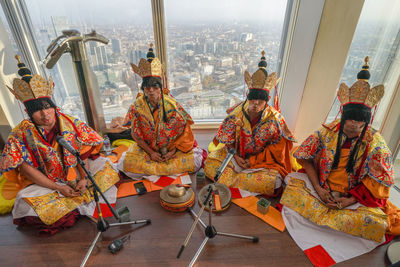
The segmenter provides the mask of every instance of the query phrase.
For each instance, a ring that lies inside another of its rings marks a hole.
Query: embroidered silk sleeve
[[[32,165],[32,161],[29,154],[27,149],[23,141],[18,138],[12,133],[9,137],[0,158],[0,173],[7,172],[12,170],[16,168],[26,161],[28,163]]]
[[[304,141],[303,142],[300,147],[297,148],[293,155],[296,159],[314,159],[319,151],[321,150],[321,144],[319,135],[319,131],[316,131],[316,132],[312,134]]]
[[[228,145],[234,144],[235,142],[235,135],[236,129],[235,116],[227,116],[221,125],[216,135],[216,139],[221,143]]]
[[[123,126],[128,127],[132,126],[131,125],[131,122],[134,115],[134,104],[131,104],[127,113],[124,119],[125,124],[123,124]]]
[[[78,134],[81,139],[81,140],[84,145],[95,146],[102,144],[103,141],[101,136],[99,134],[86,124],[80,120],[76,118],[74,118],[73,123],[75,124]]]
[[[375,133],[373,141],[370,144],[367,158],[366,158],[364,166],[364,172],[376,181],[385,186],[391,186],[394,182],[394,173],[391,153],[384,140],[379,133]]]

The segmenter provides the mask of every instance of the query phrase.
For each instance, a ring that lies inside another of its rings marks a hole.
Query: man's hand
[[[175,154],[177,150],[175,147],[174,149],[170,151],[162,157],[166,160],[166,161],[171,159],[175,157]]]
[[[164,162],[164,158],[161,155],[161,154],[155,151],[153,151],[150,155],[151,160],[161,163],[162,162]]]
[[[318,195],[321,199],[329,208],[336,207],[336,204],[334,200],[329,191],[320,186],[317,186],[315,189]]]
[[[87,187],[87,181],[88,183],[87,179],[83,178],[84,179],[80,179],[75,188],[75,191],[77,191],[81,194],[82,194],[87,190],[86,185]]]
[[[63,196],[68,197],[76,197],[80,195],[80,192],[78,191],[76,191],[69,186],[67,185],[59,185],[56,190],[60,192]]]
[[[248,159],[244,159],[241,157],[235,154],[234,156],[236,161],[240,167],[244,168],[245,169],[249,169],[250,167],[250,161]]]
[[[347,207],[357,202],[357,200],[352,196],[348,197],[343,197],[335,198],[336,205],[337,209],[342,209]]]

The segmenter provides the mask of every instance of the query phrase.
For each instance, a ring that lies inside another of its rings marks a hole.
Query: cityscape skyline
[[[204,3],[195,5],[191,14],[191,23],[182,24],[170,19],[183,17],[174,15],[177,8],[173,7],[178,4],[181,10],[189,10],[187,1],[177,1],[167,0],[165,4],[167,34],[168,74],[168,83],[172,94],[188,111],[196,119],[222,119],[226,108],[244,98],[246,91],[243,76],[244,69],[248,69],[251,73],[255,71],[262,50],[266,51],[269,73],[275,71],[279,60],[278,56],[287,1],[278,1],[281,7],[272,12],[280,16],[276,22],[265,22],[277,17],[258,16],[258,24],[246,21],[247,16],[236,16],[235,10],[238,6],[247,8],[238,13],[244,14],[253,7],[262,2],[268,7],[277,7],[268,2],[253,1],[251,6],[245,1],[219,1],[208,15],[225,10],[233,23],[223,16],[218,17],[225,23],[218,23],[210,19],[205,23],[196,22],[196,17],[204,13]],[[154,42],[150,3],[145,1],[130,2],[146,18],[132,24],[118,24],[118,20],[108,25],[106,18],[102,21],[105,25],[89,25],[86,20],[98,8],[108,12],[110,18],[114,17],[106,5],[99,4],[89,12],[85,5],[91,2],[68,1],[68,6],[80,5],[74,15],[62,8],[52,10],[51,15],[43,15],[55,2],[28,1],[28,8],[32,18],[41,56],[45,57],[45,51],[50,41],[60,35],[63,29],[79,29],[83,34],[90,32],[94,28],[99,33],[110,39],[110,45],[104,46],[89,42],[86,47],[92,67],[99,83],[106,120],[110,121],[112,117],[123,116],[138,91],[141,79],[131,72],[128,62],[136,63],[147,53],[149,42]],[[388,20],[394,16],[381,16],[384,5],[378,5],[372,1],[366,1],[342,75],[341,81],[351,85],[355,80],[355,76],[362,65],[364,56],[368,54],[371,58],[372,83],[383,79],[388,63],[383,61],[394,52],[396,39],[386,39],[384,44],[377,36],[384,32],[388,35],[387,23],[364,22],[373,8],[375,12],[375,19]],[[56,82],[55,99],[68,111],[74,112],[76,116],[84,118],[80,99],[70,58],[64,55],[50,72]],[[328,121],[336,114],[339,107],[336,100],[328,117]],[[118,3],[127,3],[122,0],[117,0],[114,6],[119,7]],[[68,13],[68,16],[55,16],[59,13]],[[56,4],[64,6],[67,2],[61,2]],[[392,28],[398,30],[396,22]],[[82,16],[82,9],[85,13],[88,17]],[[262,10],[260,6],[254,14]],[[125,10],[131,9],[130,4]]]

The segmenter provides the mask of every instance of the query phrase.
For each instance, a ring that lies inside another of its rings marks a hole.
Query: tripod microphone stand
[[[85,173],[88,178],[92,183],[91,187],[93,187],[93,195],[96,205],[98,212],[99,218],[97,222],[97,226],[98,232],[90,247],[85,256],[80,266],[83,267],[86,263],[100,236],[100,235],[111,227],[125,225],[140,224],[144,223],[145,224],[150,224],[152,220],[148,219],[124,222],[121,217],[110,204],[104,195],[100,188],[91,175],[85,167],[85,163],[80,159],[79,155],[75,152],[73,153],[76,157],[78,162],[81,166]],[[99,193],[103,199],[106,203],[108,207],[111,211],[114,217],[118,222],[116,223],[109,223],[103,218],[99,203],[99,197]],[[56,140],[61,144],[63,142],[59,142],[59,139]],[[65,148],[69,149],[63,145]]]
[[[208,193],[198,214],[198,215],[189,207],[189,212],[196,218],[185,240],[178,253],[177,258],[179,258],[187,245],[191,237],[198,222],[200,222],[200,224],[205,230],[205,238],[194,256],[189,264],[190,267],[194,264],[208,241],[211,238],[213,238],[218,235],[238,238],[251,240],[255,243],[259,242],[259,238],[255,236],[248,236],[230,233],[218,232],[212,224],[212,209],[213,203],[212,196],[217,190],[215,185],[235,153],[235,149],[230,149],[227,156],[219,168],[214,178],[214,183],[208,184]],[[209,222],[207,226],[201,219],[201,216],[206,206],[208,206],[209,216]]]

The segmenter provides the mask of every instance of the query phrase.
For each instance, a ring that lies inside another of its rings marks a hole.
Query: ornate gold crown
[[[259,69],[252,75],[246,70],[244,74],[245,81],[248,86],[249,89],[258,89],[265,90],[269,92],[276,86],[279,81],[279,78],[277,78],[277,74],[278,73],[274,72],[268,76],[266,74],[261,68],[265,69],[266,64],[264,55],[266,53],[263,51],[261,52],[262,56],[261,61],[259,64]],[[264,60],[265,64],[261,64]],[[265,66],[260,66],[260,64],[265,65]]]
[[[13,83],[13,89],[8,86],[7,87],[15,97],[21,101],[21,102],[42,97],[51,97],[53,90],[53,82],[51,76],[48,81],[43,77],[37,74],[31,76],[31,71],[26,67],[24,63],[21,63],[20,58],[17,54],[15,57],[17,60],[19,69],[18,73],[22,76],[22,79],[14,78]]]
[[[162,77],[162,65],[159,59],[155,57],[153,51],[153,47],[152,49],[153,44],[151,42],[150,46],[149,51],[147,54],[147,60],[143,58],[139,60],[139,64],[138,66],[132,63],[131,64],[132,70],[136,73],[143,78],[146,77]]]
[[[384,94],[384,85],[378,85],[372,88],[371,89],[368,80],[370,75],[368,70],[369,66],[368,65],[369,58],[368,55],[365,59],[365,63],[361,70],[357,76],[358,80],[349,88],[345,83],[341,83],[337,94],[340,101],[343,106],[350,103],[362,104],[370,108],[372,108],[379,103]]]

